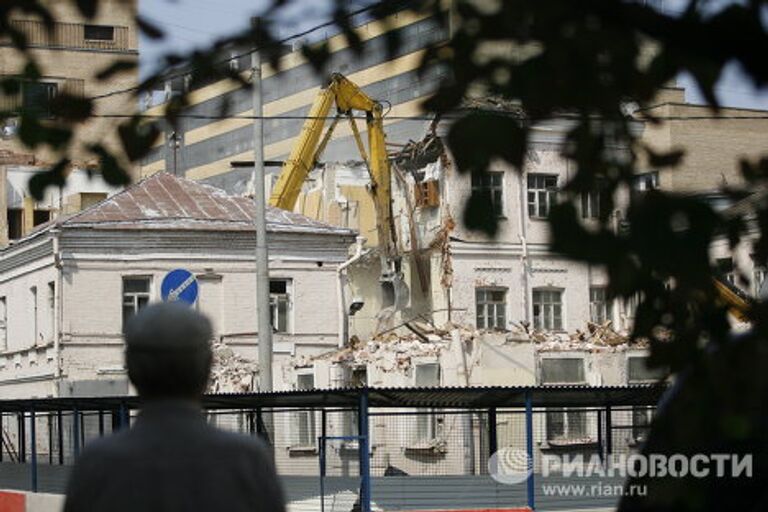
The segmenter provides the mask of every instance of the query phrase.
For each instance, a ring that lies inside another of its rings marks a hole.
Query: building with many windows
[[[255,251],[252,200],[229,196],[217,189],[160,173],[73,215],[42,226],[0,252],[0,393],[5,397],[31,397],[124,394],[130,390],[123,366],[122,328],[126,320],[145,305],[162,299],[161,284],[170,271],[183,268],[193,275],[199,291],[193,305],[212,319],[216,343],[223,343],[247,357],[255,357],[257,350]],[[269,236],[273,322],[276,360],[305,356],[337,347],[336,265],[347,258],[347,249],[354,239],[354,232],[279,210],[269,209],[267,221]],[[275,388],[284,387],[277,371]]]
[[[41,0],[40,4],[49,9],[55,21],[50,32],[42,19],[20,8],[10,10],[10,28],[25,35],[28,43],[28,55],[35,59],[42,75],[37,81],[23,80],[18,91],[12,93],[0,90],[0,111],[19,114],[0,120],[0,193],[0,208],[0,247],[31,232],[35,227],[66,211],[61,201],[49,202],[50,194],[42,201],[35,201],[27,191],[27,182],[32,175],[57,161],[59,156],[44,146],[33,149],[24,147],[18,138],[20,113],[32,114],[42,123],[57,123],[51,104],[62,93],[72,96],[94,98],[93,111],[95,117],[74,126],[72,145],[73,168],[80,169],[99,159],[86,147],[96,142],[115,149],[118,143],[117,126],[122,121],[109,115],[129,115],[137,109],[132,94],[111,94],[138,85],[138,35],[136,23],[136,0],[99,0],[96,17],[85,19],[77,10],[76,2]],[[18,77],[24,72],[25,55],[15,49],[10,38],[0,38],[0,79]],[[76,175],[68,187],[69,206],[83,198],[73,197],[77,192],[107,192],[102,182],[96,190]],[[98,78],[99,74],[117,61],[137,65],[107,78]]]

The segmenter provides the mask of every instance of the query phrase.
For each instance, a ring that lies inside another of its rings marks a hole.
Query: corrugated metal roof
[[[163,229],[237,231],[252,231],[255,212],[253,201],[246,197],[230,196],[220,189],[175,176],[165,171],[146,178],[105,200],[85,210],[58,223],[63,227],[88,227],[94,229]],[[337,227],[291,212],[267,206],[267,229],[271,232],[306,232],[351,235],[355,232],[351,229]]]
[[[352,388],[259,393],[206,395],[201,403],[205,409],[243,409],[260,407],[275,408],[342,407],[356,407],[362,393],[367,393],[369,407],[419,407],[476,409],[524,407],[528,393],[534,407],[592,407],[646,405],[655,405],[666,389],[666,385],[656,384],[625,386],[587,386],[481,387],[402,388]],[[135,396],[123,397],[102,397],[0,400],[0,411],[19,411],[33,408],[39,411],[62,410],[111,410],[124,406],[132,409],[140,407],[140,399]]]

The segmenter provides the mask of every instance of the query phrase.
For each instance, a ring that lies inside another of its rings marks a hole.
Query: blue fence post
[[[489,438],[488,442],[489,448],[489,457],[493,456],[498,450],[497,425],[497,412],[496,407],[492,407],[488,409],[488,432]]]
[[[72,409],[73,425],[73,454],[74,458],[78,458],[80,451],[80,428],[79,413],[77,408]]]
[[[604,450],[604,441],[602,419],[602,410],[598,409],[597,412],[597,439],[599,454],[599,456],[601,463],[605,463]]]
[[[369,452],[369,428],[368,393],[367,389],[363,389],[359,392],[358,401],[359,457],[359,462],[361,481],[360,504],[361,512],[371,512],[371,482]]]
[[[30,408],[30,424],[31,458],[31,488],[32,492],[37,492],[38,488],[38,475],[37,454],[36,431],[36,414],[34,408]]]
[[[125,402],[121,402],[119,410],[119,420],[120,430],[130,427],[129,413],[126,406]]]
[[[612,428],[612,410],[610,405],[606,407],[606,421],[605,444],[606,460],[610,460],[613,451]]]
[[[63,413],[60,408],[57,412],[57,423],[58,459],[59,465],[64,465],[64,440],[63,431],[64,427],[63,418]]]
[[[525,393],[525,416],[526,438],[526,451],[528,459],[529,469],[529,475],[527,481],[527,505],[531,510],[535,510],[535,485],[534,470],[533,431],[533,423],[532,394],[530,388]]]

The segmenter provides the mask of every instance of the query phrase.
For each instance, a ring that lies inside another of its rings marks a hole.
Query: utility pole
[[[258,41],[256,41],[254,50],[251,55],[252,71],[252,99],[254,118],[254,160],[253,173],[256,241],[256,270],[257,292],[258,328],[259,384],[260,391],[265,392],[273,391],[272,373],[273,357],[272,326],[270,311],[270,303],[267,234],[266,225],[265,175],[264,166],[261,56],[258,47]],[[261,20],[257,17],[253,17],[251,23],[255,35]]]

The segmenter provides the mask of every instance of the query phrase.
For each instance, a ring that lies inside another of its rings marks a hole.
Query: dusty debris
[[[232,393],[255,391],[258,372],[258,363],[254,361],[239,355],[225,343],[220,341],[213,344],[213,363],[208,391],[212,393]]]

